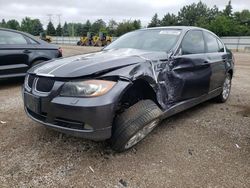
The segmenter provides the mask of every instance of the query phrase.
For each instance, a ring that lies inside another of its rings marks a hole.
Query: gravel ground
[[[24,112],[20,89],[23,79],[12,79],[0,81],[0,187],[238,187],[250,187],[250,61],[250,54],[242,53],[234,53],[237,61],[231,96],[226,104],[217,104],[212,101],[206,102],[184,112],[178,114],[162,122],[144,141],[128,152],[118,154],[113,152],[105,142],[95,142],[60,134],[39,125],[28,118]],[[83,53],[100,49],[96,48],[76,47],[63,46],[64,54],[69,55]]]

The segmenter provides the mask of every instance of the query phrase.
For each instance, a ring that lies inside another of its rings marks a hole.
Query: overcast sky
[[[57,15],[61,13],[61,22],[67,21],[68,22],[84,22],[88,19],[92,22],[100,18],[107,22],[111,19],[118,21],[133,19],[140,19],[143,25],[147,25],[154,13],[158,13],[160,18],[168,12],[177,14],[180,8],[191,3],[196,2],[196,3],[200,0],[66,0],[18,0],[0,0],[0,19],[16,19],[20,21],[26,16],[40,19],[45,26],[48,22],[48,14],[53,14],[52,19],[53,23],[57,25],[59,20]],[[250,0],[232,0],[233,11],[238,11],[244,9],[250,9]],[[228,0],[203,0],[209,6],[217,5],[222,10],[228,2]]]

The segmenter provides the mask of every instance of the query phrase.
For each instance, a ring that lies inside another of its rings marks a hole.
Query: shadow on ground
[[[8,89],[12,87],[21,86],[24,82],[24,77],[21,77],[17,78],[12,78],[4,79],[0,79],[0,89]]]

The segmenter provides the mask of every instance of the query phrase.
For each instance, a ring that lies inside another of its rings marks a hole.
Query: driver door
[[[210,79],[212,72],[205,53],[205,43],[202,31],[200,30],[189,30],[185,35],[182,40],[179,50],[176,56],[173,57],[171,64],[172,66],[171,71],[172,83],[174,90],[175,101],[181,101],[189,99],[194,98],[207,94],[209,91]]]

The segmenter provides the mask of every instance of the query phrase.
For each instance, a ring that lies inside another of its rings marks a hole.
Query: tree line
[[[59,24],[58,24],[56,28],[51,21],[47,24],[46,30],[43,29],[43,26],[39,19],[32,19],[28,17],[26,17],[21,21],[20,25],[17,20],[13,19],[10,20],[6,22],[3,18],[1,22],[0,23],[0,27],[18,30],[26,32],[36,36],[43,32],[46,32],[47,35],[52,36],[86,36],[88,31],[96,35],[98,35],[99,32],[103,32],[109,35],[114,36],[119,36],[130,31],[136,30],[141,28],[141,21],[139,20],[135,20],[131,21],[131,20],[118,23],[114,20],[109,20],[108,24],[101,19],[99,19],[92,23],[88,20],[84,23],[69,23],[65,22],[63,25]]]
[[[250,36],[250,11],[246,9],[247,10],[238,11],[233,13],[233,8],[231,4],[231,0],[230,0],[223,10],[220,11],[216,5],[211,8],[201,1],[197,3],[193,3],[185,6],[181,8],[177,15],[168,13],[164,15],[160,20],[157,13],[153,16],[151,21],[148,25],[148,27],[165,26],[172,26],[176,25],[183,26],[181,25],[190,26],[196,26],[208,29],[220,36]]]
[[[157,13],[155,13],[147,27],[168,26],[175,26],[173,25],[182,26],[182,25],[189,26],[196,26],[208,29],[220,36],[250,36],[250,11],[246,9],[238,12],[233,12],[233,8],[230,0],[223,10],[219,10],[216,5],[211,8],[201,1],[197,3],[193,3],[189,5],[183,6],[179,11],[177,15],[173,14],[167,13],[160,19]],[[45,31],[42,24],[39,19],[32,19],[28,17],[22,19],[21,23],[14,19],[8,20],[7,22],[3,19],[0,23],[0,27],[10,28],[11,29],[20,30],[38,36],[42,32],[46,32],[47,35],[54,36],[86,36],[88,31],[94,34],[98,34],[99,32],[103,32],[109,35],[114,36],[119,36],[127,32],[142,28],[141,20],[126,20],[122,22],[116,22],[115,20],[111,20],[107,23],[101,19],[99,19],[92,23],[88,20],[84,23],[69,23],[65,22],[63,25],[59,24],[55,27],[51,21],[50,21],[47,26]]]

